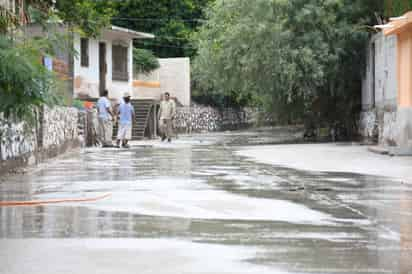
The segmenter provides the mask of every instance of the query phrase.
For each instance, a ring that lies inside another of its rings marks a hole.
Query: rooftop
[[[130,37],[130,38],[139,39],[153,39],[155,36],[153,34],[142,32],[140,32],[125,28],[112,25],[106,30],[105,31],[105,32],[112,33],[121,33],[126,35]]]

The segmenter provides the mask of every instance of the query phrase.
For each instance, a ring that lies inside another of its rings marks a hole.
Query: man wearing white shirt
[[[99,132],[99,138],[101,142],[103,147],[112,147],[113,145],[112,141],[113,127],[112,121],[113,117],[113,114],[111,110],[111,104],[108,98],[108,91],[104,90],[101,98],[98,100],[97,105],[98,114],[99,128],[98,126]]]
[[[127,92],[126,92],[123,97],[123,102],[120,104],[118,113],[119,115],[119,126],[116,146],[120,148],[120,142],[123,148],[129,148],[128,141],[131,140],[132,136],[132,130],[133,120],[135,120],[135,112],[133,107],[130,101],[131,95]]]

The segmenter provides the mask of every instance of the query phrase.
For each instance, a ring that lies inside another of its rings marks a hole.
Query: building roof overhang
[[[104,30],[104,33],[107,34],[115,36],[126,37],[130,39],[153,39],[155,36],[153,34],[142,32],[140,32],[125,28],[112,25]]]
[[[412,11],[411,11],[399,17],[390,18],[390,22],[387,24],[382,26],[383,31],[384,35],[397,35],[401,33],[412,29]]]

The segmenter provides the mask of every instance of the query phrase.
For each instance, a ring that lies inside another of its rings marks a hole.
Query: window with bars
[[[81,38],[80,42],[81,50],[81,66],[84,67],[88,67],[89,65],[89,40],[86,38]]]
[[[112,48],[112,78],[113,80],[122,81],[128,81],[129,79],[128,66],[128,48],[120,45],[113,45]]]

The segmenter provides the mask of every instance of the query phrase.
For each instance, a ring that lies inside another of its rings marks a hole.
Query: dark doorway
[[[107,72],[106,55],[106,44],[102,42],[100,43],[99,44],[99,82],[100,80],[99,89],[99,94],[101,97],[103,92],[106,88],[106,76]]]

